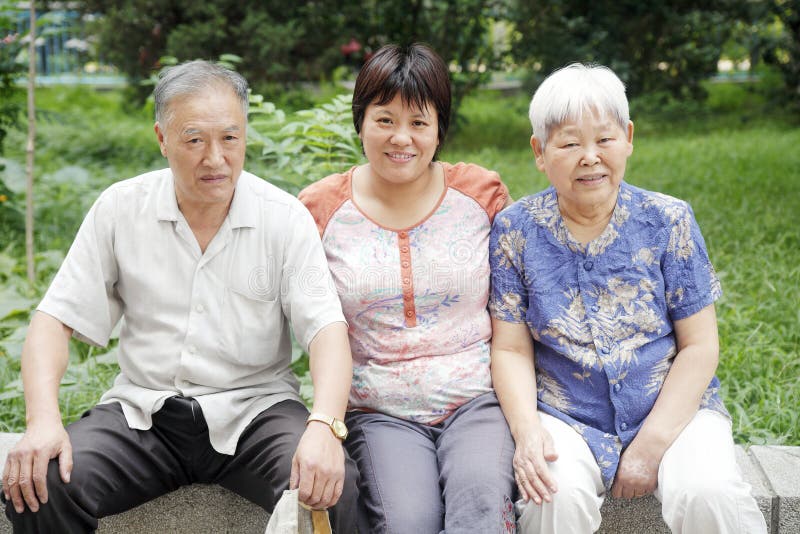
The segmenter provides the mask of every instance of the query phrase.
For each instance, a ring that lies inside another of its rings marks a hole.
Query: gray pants
[[[69,485],[61,481],[56,460],[50,461],[47,480],[49,499],[36,513],[28,511],[18,515],[9,501],[5,510],[16,532],[68,533],[91,532],[97,528],[97,518],[122,512],[190,483],[217,483],[243,496],[270,512],[289,483],[292,456],[305,428],[306,408],[297,401],[280,402],[258,415],[243,432],[234,455],[224,455],[214,450],[209,443],[207,426],[199,404],[192,399],[172,397],[153,416],[153,427],[145,431],[129,429],[119,403],[99,404],[67,428],[72,443],[74,466]],[[342,497],[330,512],[334,532],[349,534],[355,531],[356,473],[353,461],[346,457],[346,476]]]
[[[463,405],[441,424],[430,426],[411,422],[379,413],[349,412],[346,420],[351,432],[345,445],[360,470],[358,532],[370,533],[431,534],[445,531],[449,534],[461,532],[489,534],[514,531],[514,513],[515,487],[512,468],[514,449],[513,440],[494,393],[487,393]]]

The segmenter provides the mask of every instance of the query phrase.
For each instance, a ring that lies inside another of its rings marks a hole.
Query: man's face
[[[183,211],[209,208],[217,204],[228,205],[232,199],[236,183],[243,168],[246,144],[246,117],[240,101],[229,87],[217,85],[195,94],[174,97],[168,104],[166,124],[155,123],[155,128],[162,154],[167,158],[175,179],[175,189],[179,207]]]

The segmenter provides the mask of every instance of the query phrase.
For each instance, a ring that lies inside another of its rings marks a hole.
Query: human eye
[[[417,119],[419,120],[414,120],[412,123],[413,126],[419,128],[423,128],[428,126],[428,124],[426,121]]]
[[[390,125],[392,122],[390,118],[388,117],[378,117],[376,120],[379,124],[384,125]]]
[[[197,137],[195,137],[187,139],[187,144],[194,145],[198,144],[202,142],[202,139],[201,139]]]

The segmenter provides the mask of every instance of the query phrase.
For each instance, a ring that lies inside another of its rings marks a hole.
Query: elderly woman
[[[627,160],[632,152],[633,129],[623,84],[610,69],[573,64],[550,75],[537,90],[530,105],[531,143],[537,167],[547,175],[552,187],[517,202],[495,218],[490,245],[492,280],[490,307],[493,319],[492,373],[496,390],[516,443],[514,470],[521,497],[520,529],[525,532],[583,533],[598,530],[601,521],[599,509],[608,490],[615,497],[632,498],[654,493],[662,504],[662,516],[674,533],[766,533],[765,522],[736,467],[730,420],[717,392],[718,339],[714,302],[722,292],[689,204],[668,196],[639,189],[623,181]]]
[[[488,241],[493,217],[509,202],[508,193],[497,174],[474,165],[441,163],[435,159],[449,127],[450,89],[447,66],[430,48],[416,43],[408,47],[384,46],[364,65],[356,81],[352,105],[354,122],[368,163],[328,177],[307,188],[300,196],[315,218],[349,326],[354,372],[346,422],[351,434],[344,444],[360,469],[361,532],[436,533],[513,531],[514,527],[512,459],[513,441],[492,388],[490,368],[491,321],[487,309],[489,289]]]

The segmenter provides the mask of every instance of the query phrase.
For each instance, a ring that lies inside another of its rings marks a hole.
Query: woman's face
[[[533,136],[531,142],[538,168],[545,173],[557,192],[561,208],[567,210],[578,209],[585,213],[594,209],[604,210],[615,204],[619,185],[624,177],[627,159],[632,154],[633,123],[629,121],[626,129],[621,128],[614,119],[586,111],[578,122],[566,122],[553,129],[544,149]]]
[[[432,104],[421,109],[413,105],[406,105],[398,93],[389,103],[383,105],[371,104],[366,109],[360,135],[365,154],[369,162],[373,177],[393,184],[400,185],[413,182],[427,174],[439,143],[438,134],[438,116]]]

